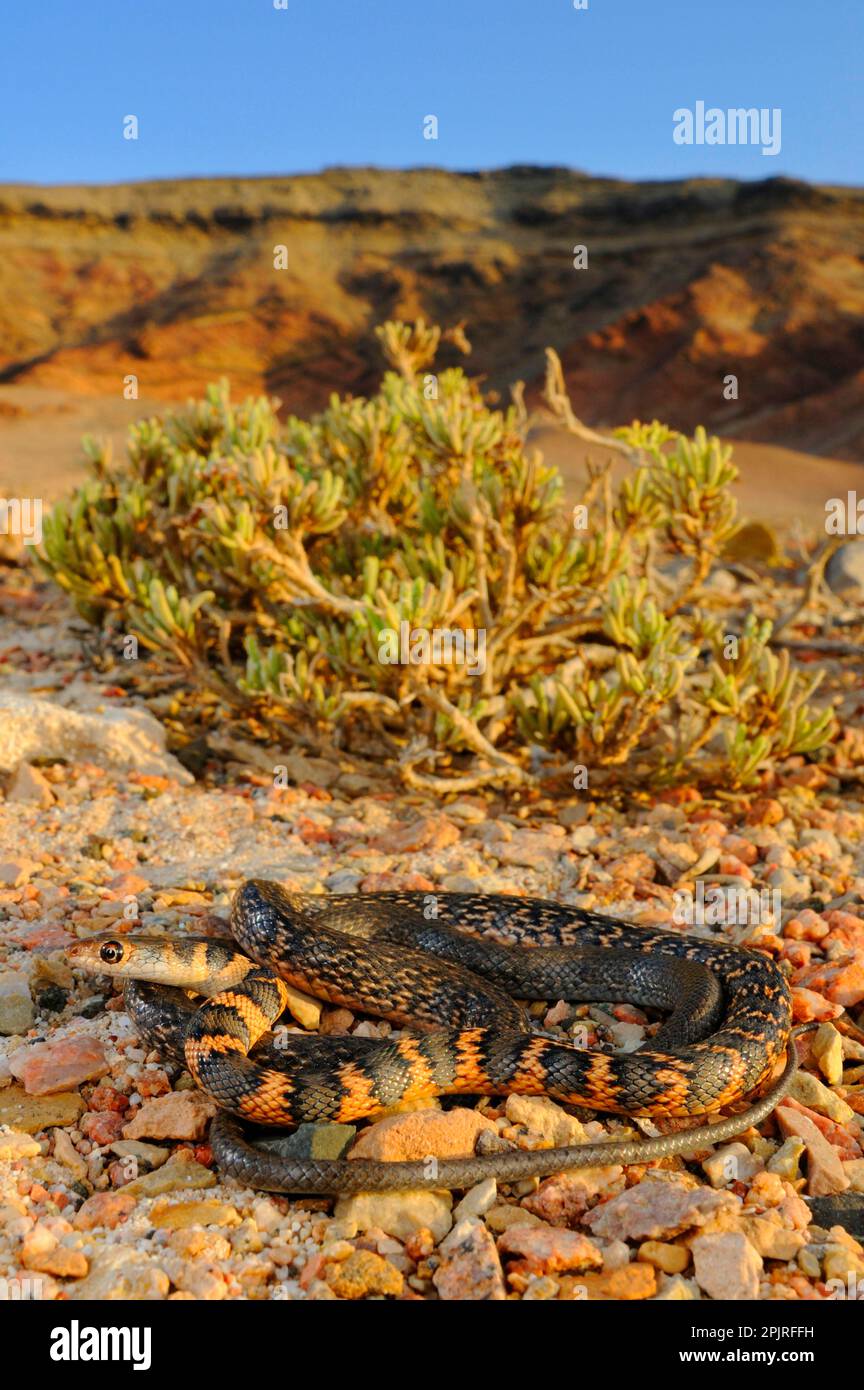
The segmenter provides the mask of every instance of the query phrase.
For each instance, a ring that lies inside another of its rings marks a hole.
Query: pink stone
[[[128,1139],[163,1139],[167,1138],[186,1139],[198,1139],[203,1137],[210,1119],[219,1107],[209,1097],[198,1091],[181,1091],[168,1094],[145,1102],[132,1120],[124,1127],[124,1137]]]
[[[26,927],[16,928],[16,938],[23,948],[27,950],[66,948],[75,938],[57,924],[52,925],[37,925]]]
[[[511,839],[495,846],[494,853],[501,863],[542,869],[556,863],[560,855],[568,849],[567,839],[527,828],[522,830],[516,830]]]
[[[842,1192],[850,1186],[850,1180],[844,1169],[840,1154],[828,1141],[809,1117],[787,1104],[781,1104],[775,1113],[783,1137],[797,1136],[805,1142],[808,1158],[808,1193],[812,1196]]]
[[[814,942],[825,938],[829,932],[829,927],[822,917],[810,909],[802,909],[791,919],[787,922],[783,929],[783,936],[790,939]]]
[[[109,880],[107,887],[115,894],[121,897],[129,895],[134,895],[148,891],[151,887],[150,883],[143,877],[134,873],[124,872],[117,874]]]
[[[101,1077],[110,1070],[102,1043],[96,1039],[83,1034],[16,1050],[9,1059],[10,1071],[23,1085],[26,1092],[32,1095],[42,1095],[71,1090],[84,1081]]]
[[[100,1147],[110,1145],[122,1137],[126,1121],[123,1115],[113,1111],[92,1111],[85,1113],[80,1122],[80,1127],[82,1131],[92,1142]]]
[[[722,822],[716,819],[709,819],[699,822],[696,826],[694,832],[694,844],[702,850],[710,846],[722,843],[729,833],[728,827]]]
[[[740,836],[733,834],[728,834],[722,841],[722,849],[735,856],[746,865],[751,866],[756,863],[759,856],[758,847],[750,841]]]
[[[760,1276],[763,1268],[762,1258],[741,1231],[704,1234],[694,1239],[691,1246],[693,1255],[696,1282],[714,1300],[752,1301],[758,1297]]]
[[[438,850],[458,841],[460,837],[459,828],[442,815],[419,818],[407,824],[394,824],[370,842],[370,848],[390,853],[414,852],[422,850]]]
[[[794,1097],[788,1096],[781,1102],[786,1109],[805,1116],[832,1146],[838,1149],[842,1158],[856,1158],[861,1156],[861,1146],[858,1140],[859,1131],[856,1121],[850,1121],[854,1134],[846,1124],[842,1124],[804,1105]]]
[[[541,1274],[601,1267],[603,1262],[600,1250],[592,1241],[578,1232],[538,1225],[528,1226],[512,1225],[498,1238],[498,1248],[501,1253],[520,1257],[524,1268]]]
[[[98,1112],[109,1111],[124,1112],[129,1106],[129,1097],[112,1086],[97,1086],[91,1094],[89,1100],[90,1110]]]
[[[749,865],[733,854],[725,853],[720,856],[718,867],[720,873],[739,876],[749,881],[753,880],[754,875]]]
[[[822,995],[808,988],[797,986],[792,988],[793,1019],[795,1022],[828,1021],[841,1015],[844,1011],[842,1005],[829,1003]]]
[[[441,1300],[505,1301],[506,1293],[500,1260],[494,1241],[485,1226],[479,1220],[466,1219],[453,1228],[439,1247],[440,1263],[433,1276],[433,1281]]]
[[[544,1026],[550,1028],[557,1024],[566,1022],[570,1018],[571,1006],[567,1001],[559,1000],[546,1014],[544,1020]]]
[[[536,1216],[556,1227],[575,1226],[598,1196],[606,1195],[620,1183],[624,1169],[616,1164],[602,1167],[588,1167],[558,1174],[541,1183],[537,1192],[524,1198],[521,1205]]]
[[[121,1192],[105,1192],[95,1194],[84,1201],[73,1219],[73,1225],[77,1230],[88,1231],[96,1227],[114,1228],[129,1216],[137,1202],[133,1195]]]
[[[724,1209],[737,1211],[741,1205],[731,1194],[706,1188],[686,1188],[676,1183],[648,1179],[629,1189],[588,1213],[584,1221],[594,1234],[606,1239],[642,1240],[661,1239],[701,1225]]]
[[[641,878],[651,881],[655,876],[657,867],[653,859],[642,851],[629,853],[610,861],[606,867],[614,879],[632,883]]]
[[[477,1139],[482,1130],[497,1132],[491,1120],[476,1111],[454,1106],[450,1111],[422,1110],[393,1115],[381,1120],[363,1131],[347,1156],[351,1159],[369,1159],[378,1161],[415,1160],[429,1156],[444,1157],[470,1156],[474,1153]]]
[[[864,960],[857,956],[844,961],[817,964],[796,973],[793,979],[794,985],[814,990],[833,1003],[848,1009],[864,1000]]]
[[[831,930],[831,939],[844,941],[847,945],[860,947],[864,946],[864,920],[857,915],[841,910],[834,910],[827,915],[827,920]]]

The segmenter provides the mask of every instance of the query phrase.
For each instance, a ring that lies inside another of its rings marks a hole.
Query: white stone
[[[18,972],[8,971],[0,974],[0,1034],[7,1036],[24,1035],[32,1026],[36,1015],[27,978]]]
[[[825,577],[830,590],[851,602],[860,602],[864,593],[864,540],[853,540],[842,545],[831,557],[826,567]]]
[[[455,1209],[453,1219],[454,1227],[467,1218],[482,1216],[490,1209],[497,1199],[497,1183],[495,1177],[489,1177],[468,1190]]]
[[[188,785],[195,779],[165,748],[165,732],[161,724],[145,710],[134,708],[107,708],[101,713],[82,713],[47,700],[23,694],[6,692],[0,694],[0,771],[8,773],[34,758],[52,758],[93,762],[99,765],[134,771],[147,775],[165,776]]]

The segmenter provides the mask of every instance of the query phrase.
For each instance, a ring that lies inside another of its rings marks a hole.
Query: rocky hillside
[[[814,187],[779,179],[747,184],[722,179],[642,184],[588,177],[564,169],[515,168],[479,174],[355,169],[294,178],[180,181],[93,188],[0,187],[0,383],[119,398],[124,375],[136,374],[142,400],[182,398],[225,373],[238,389],[265,389],[280,396],[287,409],[305,412],[322,404],[332,389],[366,392],[380,368],[372,327],[387,317],[425,316],[440,323],[465,320],[475,348],[472,366],[499,388],[519,377],[536,384],[547,343],[561,352],[575,401],[585,420],[602,426],[657,415],[686,430],[701,421],[720,433],[843,458],[859,458],[864,441],[864,190]],[[730,372],[738,376],[738,400],[724,400],[723,381]],[[574,269],[574,246],[586,246],[588,268]],[[276,247],[284,247],[285,268],[273,268]]]

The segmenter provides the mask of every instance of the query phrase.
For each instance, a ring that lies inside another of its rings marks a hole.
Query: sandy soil
[[[805,533],[821,530],[824,526],[826,500],[835,497],[845,497],[848,490],[864,491],[864,468],[859,464],[802,453],[777,446],[749,441],[732,440],[733,457],[741,476],[735,490],[742,516],[769,523],[783,530],[798,522]],[[604,450],[584,447],[554,425],[537,427],[531,438],[546,458],[560,469],[569,493],[575,494],[588,456],[596,461],[604,456]],[[613,478],[622,477],[629,466],[613,455]]]
[[[109,440],[117,454],[121,454],[130,422],[165,409],[164,403],[146,399],[126,401],[119,396],[84,396],[46,388],[0,385],[0,494],[8,496],[39,496],[50,502],[81,481],[86,473],[80,439],[87,433]],[[823,527],[826,499],[864,488],[864,470],[859,464],[802,453],[776,446],[735,440],[734,458],[742,473],[737,492],[741,514],[785,528],[798,521],[805,531],[818,531]],[[586,448],[553,425],[542,424],[532,432],[531,441],[561,470],[569,494],[575,496],[587,458],[602,458],[603,450]],[[615,477],[624,472],[626,465],[616,459],[613,464]]]
[[[84,478],[86,470],[81,438],[88,434],[109,440],[118,455],[122,453],[127,430],[131,423],[157,411],[157,403],[143,399],[127,401],[119,395],[109,397],[77,395],[55,389],[8,385],[0,387],[0,493],[5,496],[40,496],[47,502],[54,501]]]

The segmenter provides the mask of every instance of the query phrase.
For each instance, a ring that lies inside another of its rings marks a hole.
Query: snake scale
[[[645,1161],[718,1143],[766,1117],[788,1087],[796,1064],[789,991],[781,970],[763,953],[673,931],[644,928],[550,901],[488,894],[394,893],[321,896],[290,893],[270,881],[249,880],[233,896],[230,939],[103,937],[77,942],[68,953],[73,966],[126,980],[126,1003],[140,1034],[153,1046],[185,1062],[197,1084],[222,1107],[211,1128],[211,1143],[219,1169],[257,1188],[295,1192],[378,1190],[403,1186],[465,1187],[488,1176],[511,1180],[588,1164]],[[746,1097],[770,1078],[785,1050],[785,1071],[745,1113],[650,1139],[401,1163],[286,1157],[264,1128],[248,1134],[241,1123],[270,1128],[326,1119],[350,1124],[396,1105],[444,1094],[526,1094],[631,1117],[704,1117]],[[535,1031],[518,1000],[621,1001],[663,1009],[669,1014],[644,1050],[614,1054],[581,1049]],[[282,1034],[276,1043],[268,1033],[288,1002],[287,984],[328,1002],[375,1014],[410,1030],[385,1039]],[[183,990],[206,996],[195,1005]]]

